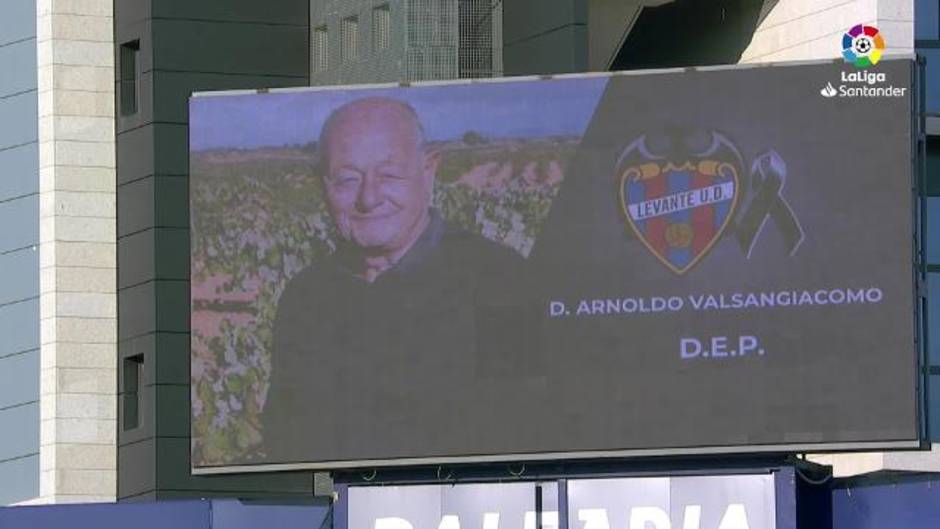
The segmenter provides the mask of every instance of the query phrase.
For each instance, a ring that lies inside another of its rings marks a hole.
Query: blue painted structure
[[[833,529],[879,529],[892,528],[915,529],[935,529],[940,527],[940,477],[935,474],[930,476],[900,477],[882,477],[879,481],[865,480],[850,480],[837,482],[832,491]]]
[[[251,529],[268,527],[274,529],[325,529],[331,527],[331,509],[325,502],[313,500],[308,502],[276,503],[249,502],[236,500],[202,500],[147,503],[84,504],[42,506],[31,506],[0,508],[0,529],[26,528],[35,529],[167,529]]]

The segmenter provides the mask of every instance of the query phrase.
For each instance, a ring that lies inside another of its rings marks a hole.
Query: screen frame
[[[909,84],[911,107],[911,170],[908,176],[911,184],[912,226],[911,284],[913,307],[914,342],[908,351],[913,354],[916,393],[911,401],[915,408],[916,433],[912,438],[868,441],[718,445],[579,451],[528,452],[488,454],[299,462],[211,465],[198,466],[190,464],[192,475],[217,475],[261,472],[350,470],[388,467],[397,468],[410,466],[592,460],[603,460],[724,455],[786,454],[824,452],[858,452],[920,450],[929,449],[930,443],[927,438],[926,343],[926,271],[925,256],[926,136],[924,60],[913,54],[893,54],[884,56],[883,62],[907,62],[911,65]],[[519,82],[556,79],[611,78],[623,76],[643,76],[691,72],[736,71],[759,68],[797,67],[803,65],[843,64],[841,59],[776,62],[750,64],[535,76],[525,76],[484,79],[367,84],[339,86],[325,86],[207,92],[193,92],[189,99],[266,94],[300,93],[343,90],[351,91],[381,88],[399,88]]]

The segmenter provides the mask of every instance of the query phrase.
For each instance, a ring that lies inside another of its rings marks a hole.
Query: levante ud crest
[[[623,214],[627,224],[655,257],[675,273],[684,274],[705,257],[733,221],[742,191],[741,180],[744,169],[742,159],[734,145],[724,135],[711,131],[706,147],[698,151],[688,148],[681,136],[672,135],[661,153],[650,151],[646,134],[626,146],[620,157],[617,168],[619,195]]]

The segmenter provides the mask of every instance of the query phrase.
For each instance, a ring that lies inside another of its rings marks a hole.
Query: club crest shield
[[[680,136],[673,136],[662,153],[652,152],[648,147],[646,134],[640,137],[625,148],[618,161],[616,173],[621,209],[627,225],[654,256],[676,274],[684,274],[704,258],[719,239],[734,217],[741,193],[742,158],[733,144],[724,136],[717,132],[711,132],[709,146],[696,152],[689,148]]]

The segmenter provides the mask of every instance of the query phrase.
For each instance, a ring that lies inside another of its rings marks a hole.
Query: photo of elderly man
[[[527,316],[518,294],[520,257],[511,250],[477,235],[448,226],[431,204],[437,159],[426,147],[423,127],[411,105],[394,99],[373,97],[353,101],[334,110],[322,127],[318,145],[318,170],[328,207],[340,237],[334,255],[303,270],[288,283],[278,304],[272,355],[272,373],[264,415],[264,439],[269,456],[278,460],[342,459],[357,451],[354,445],[337,452],[333,438],[369,439],[393,432],[429,428],[428,418],[452,416],[472,392],[470,387],[498,358],[522,353]],[[406,416],[389,414],[386,421],[360,420],[375,413],[357,413],[386,406],[415,412]],[[327,386],[344,388],[338,392],[325,392]],[[409,390],[402,394],[402,379]]]

